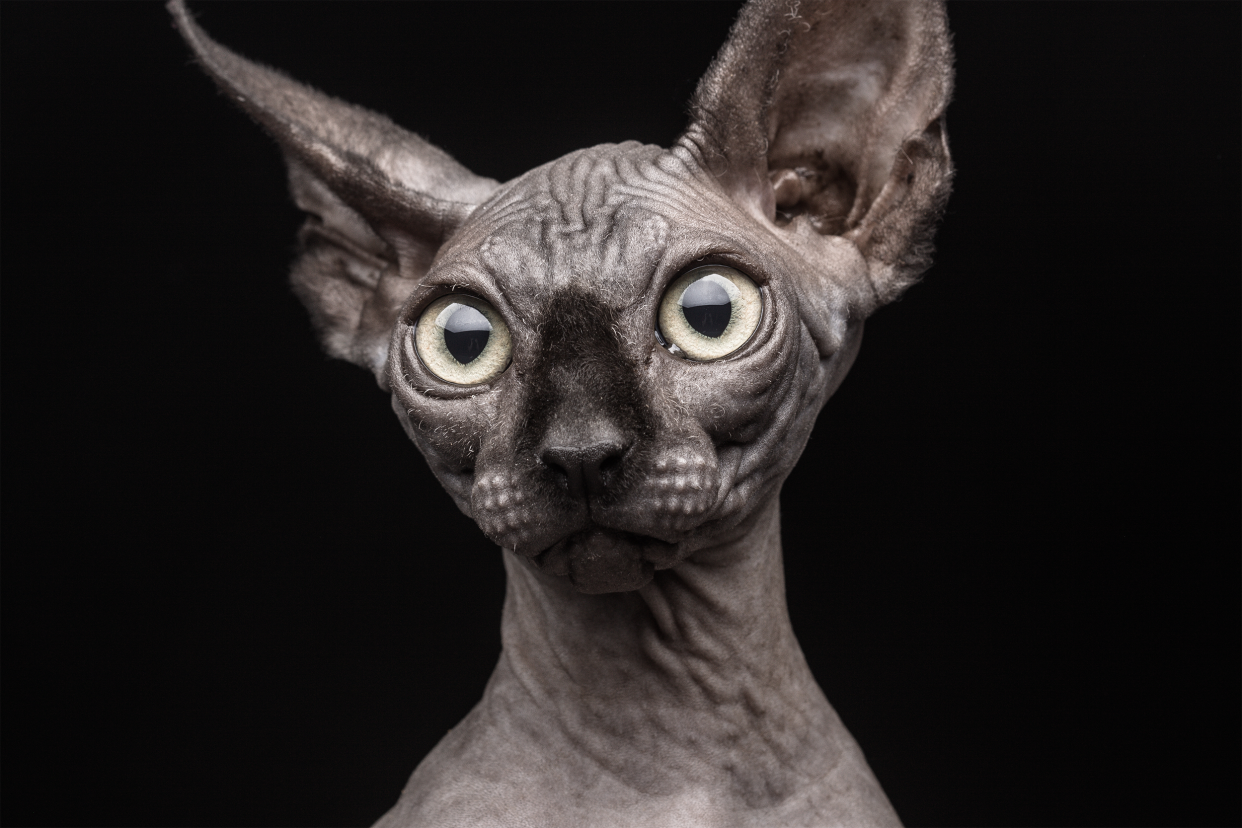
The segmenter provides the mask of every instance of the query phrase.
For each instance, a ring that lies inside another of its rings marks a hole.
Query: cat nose
[[[555,472],[564,477],[570,496],[579,499],[597,496],[606,488],[607,482],[620,467],[625,447],[618,442],[600,442],[582,446],[547,446],[542,451],[539,458]]]

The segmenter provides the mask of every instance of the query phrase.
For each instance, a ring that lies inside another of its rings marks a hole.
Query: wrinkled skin
[[[396,410],[446,489],[492,540],[540,568],[592,593],[634,589],[729,532],[772,497],[798,457],[822,404],[848,367],[862,323],[848,327],[843,306],[833,337],[819,348],[801,319],[800,286],[831,291],[789,250],[728,199],[686,146],[670,150],[632,144],[596,147],[566,156],[507,185],[473,214],[440,255],[401,313],[391,346],[390,378]],[[744,349],[717,362],[694,362],[673,356],[656,341],[653,322],[664,287],[690,264],[723,262],[750,274],[763,288],[766,309],[759,329]],[[440,381],[423,367],[414,350],[413,327],[427,302],[455,288],[486,298],[509,320],[514,340],[513,366],[488,387],[466,391]],[[598,443],[614,443],[621,455],[595,491],[571,492],[561,469],[540,459],[547,447]],[[836,271],[866,268],[860,256],[841,246]]]
[[[503,184],[476,175],[388,119],[321,94],[212,43],[176,1],[169,8],[207,73],[282,145],[294,200],[308,214],[291,280],[330,353],[372,370],[407,432],[456,503],[502,550],[508,577],[500,661],[478,705],[419,766],[381,826],[892,825],[900,823],[858,747],[820,691],[802,656],[785,608],[778,497],[822,407],[851,367],[867,315],[914,282],[930,262],[930,241],[953,175],[942,119],[951,86],[951,58],[943,9],[935,3],[760,1],[748,4],[692,100],[690,125],[671,149],[628,143],[580,150]],[[759,286],[764,310],[757,330],[741,348],[716,361],[690,361],[666,349],[655,334],[658,307],[671,281],[704,263],[735,267]],[[512,339],[512,363],[487,383],[461,387],[436,378],[418,355],[415,333],[422,311],[450,292],[481,297],[504,319]]]

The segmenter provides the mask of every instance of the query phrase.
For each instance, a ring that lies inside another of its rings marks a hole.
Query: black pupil
[[[731,303],[729,295],[724,287],[711,277],[704,277],[691,284],[683,293],[681,299],[682,310],[687,321],[693,329],[705,336],[715,338],[720,336],[728,326],[731,316]]]
[[[450,354],[460,363],[467,364],[477,358],[486,346],[490,336],[491,326],[486,317],[475,308],[466,305],[458,304],[445,323],[443,328],[445,343]]]

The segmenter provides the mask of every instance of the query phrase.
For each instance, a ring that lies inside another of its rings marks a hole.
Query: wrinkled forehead
[[[734,206],[706,174],[673,153],[656,147],[633,144],[600,146],[570,154],[510,182],[496,196],[478,209],[445,249],[436,264],[437,276],[492,282],[517,308],[568,288],[594,296],[601,304],[620,310],[633,304],[648,292],[654,281],[704,255],[732,252],[745,228]]]

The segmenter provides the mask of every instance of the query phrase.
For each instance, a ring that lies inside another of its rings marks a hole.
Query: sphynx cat
[[[914,282],[925,269],[953,174],[943,121],[953,79],[944,8],[933,2],[758,0],[746,6],[692,98],[689,126],[670,148],[627,143],[580,149],[503,184],[472,174],[440,150],[377,114],[346,104],[233,54],[208,38],[178,1],[170,9],[203,68],[282,147],[294,200],[308,215],[291,279],[331,354],[372,370],[401,423],[458,506],[501,548],[508,578],[501,657],[478,705],[421,763],[380,826],[894,826],[900,822],[859,749],[815,682],[792,630],[785,605],[778,497],[823,405],[845,376],[859,348],[865,318]]]

